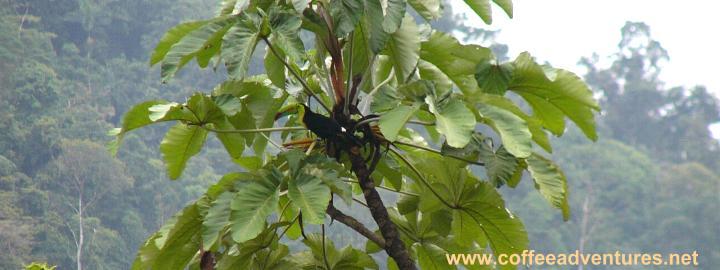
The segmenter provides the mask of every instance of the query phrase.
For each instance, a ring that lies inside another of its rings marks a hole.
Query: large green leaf
[[[480,90],[474,76],[478,64],[493,58],[491,51],[487,48],[475,45],[461,45],[456,39],[445,33],[434,31],[428,40],[422,43],[420,58],[430,64],[434,65],[447,79],[440,78],[438,71],[433,72],[435,78],[445,81],[450,79],[466,96],[471,96]]]
[[[274,85],[280,88],[286,88],[286,68],[284,64],[285,58],[285,53],[278,49],[276,51],[280,57],[279,58],[273,53],[269,47],[266,48],[266,53],[264,57],[264,66],[268,77]]]
[[[302,269],[326,269],[325,262],[331,267],[328,270],[351,270],[378,269],[378,267],[370,255],[348,246],[342,249],[337,249],[332,241],[326,238],[324,240],[321,234],[308,234],[303,243],[310,248],[310,254],[305,253],[295,254],[293,260],[297,262],[301,265],[306,266]],[[301,256],[305,258],[298,258]]]
[[[267,218],[273,211],[278,203],[279,199],[279,185],[281,176],[276,175],[280,173],[264,171],[264,176],[252,181],[248,181],[243,185],[239,189],[231,203],[231,217],[230,217],[232,237],[234,241],[241,243],[254,238],[262,232]]]
[[[399,29],[404,18],[406,14],[406,0],[386,0],[387,3],[386,8],[384,13],[386,14],[383,20],[382,25],[385,32],[390,33],[395,33]]]
[[[183,104],[173,102],[169,103],[156,104],[146,109],[149,113],[147,116],[151,122],[182,120],[193,122],[197,122],[201,121]]]
[[[508,87],[513,75],[513,65],[509,63],[499,64],[494,64],[488,61],[478,65],[475,77],[482,90],[487,93],[500,95],[504,95]]]
[[[593,97],[592,92],[582,80],[571,72],[559,69],[544,68],[536,63],[528,53],[522,53],[514,62],[515,67],[513,78],[508,88],[517,93],[525,99],[532,108],[534,116],[542,121],[543,126],[558,136],[563,134],[565,129],[564,117],[568,117],[584,132],[587,137],[593,140],[597,140],[593,110],[599,110],[599,107]]]
[[[535,153],[526,159],[527,168],[535,182],[536,187],[545,198],[555,207],[561,209],[564,220],[568,220],[570,216],[570,211],[567,196],[567,180],[564,174],[560,168],[550,160],[543,157]]]
[[[528,248],[528,237],[523,225],[519,219],[511,214],[505,207],[500,195],[493,186],[486,182],[479,182],[476,186],[466,189],[463,193],[459,203],[460,209],[455,210],[453,216],[458,219],[453,219],[453,226],[456,239],[461,240],[465,237],[472,239],[485,238],[488,242],[496,257],[501,254],[514,254],[519,253]],[[481,232],[483,235],[471,235]],[[515,269],[512,267],[502,267],[505,268]]]
[[[400,130],[404,128],[405,125],[419,108],[419,104],[415,104],[411,106],[405,105],[400,105],[389,111],[381,115],[379,122],[379,126],[382,133],[384,137],[390,141],[395,141]]]
[[[541,122],[536,118],[527,114],[512,101],[507,98],[502,96],[482,93],[479,93],[468,98],[470,101],[483,103],[497,107],[505,110],[511,112],[525,121],[532,135],[532,139],[540,146],[547,151],[551,152],[551,147],[549,139],[546,132],[543,128]]]
[[[480,159],[485,163],[486,173],[489,178],[488,180],[498,186],[507,183],[518,169],[518,160],[501,145],[495,152],[493,149],[487,148],[480,152]]]
[[[278,243],[279,239],[276,231],[279,227],[289,225],[285,222],[279,222],[268,226],[264,226],[262,232],[257,236],[252,239],[236,245],[231,248],[225,249],[225,251],[217,262],[215,269],[221,270],[242,269],[271,269],[275,270],[290,269],[294,269],[294,266],[283,263],[284,259],[288,254],[288,250],[286,246]]]
[[[235,195],[233,192],[225,192],[221,194],[212,202],[210,207],[202,220],[202,239],[203,247],[210,249],[219,239],[221,230],[229,224],[230,212],[230,204]]]
[[[307,174],[301,174],[288,182],[288,195],[294,206],[299,207],[302,212],[304,221],[313,224],[323,224],[325,219],[325,214],[331,195],[329,187],[324,184],[322,180]]]
[[[443,100],[438,100],[439,98],[432,95],[428,95],[425,100],[429,106],[429,110],[436,116],[437,131],[444,135],[449,146],[457,148],[461,148],[468,144],[474,130],[476,122],[474,114],[468,109],[463,101],[451,95]]]
[[[376,22],[377,19],[383,16],[382,6],[380,0],[367,0],[365,3],[365,10],[363,19],[361,21],[361,30],[362,36],[359,38],[363,38],[366,44],[367,48],[369,48],[373,54],[377,54],[384,48],[389,36],[389,34],[383,30],[382,24]]]
[[[206,130],[198,126],[190,126],[182,123],[178,123],[167,132],[160,144],[160,149],[167,168],[168,176],[172,179],[177,179],[181,174],[185,167],[188,160],[193,156],[199,153],[205,141],[207,134]]]
[[[203,26],[209,22],[207,21],[193,21],[179,24],[175,26],[166,32],[154,49],[150,60],[150,64],[153,65],[163,60],[169,51],[171,47],[177,43],[189,33]]]
[[[442,15],[441,2],[440,0],[408,0],[408,2],[421,16],[427,20],[433,20],[438,18]]]
[[[335,29],[334,30],[336,36],[341,37],[353,31],[363,15],[364,7],[364,0],[332,0],[330,3],[330,9],[331,15],[334,20]]]
[[[492,14],[490,0],[464,0],[467,5],[471,7],[476,14],[487,24],[492,24]],[[502,8],[509,17],[513,18],[513,8],[511,0],[492,0]]]
[[[243,110],[230,120],[236,128],[241,129],[268,128],[274,124],[275,115],[284,102],[288,95],[284,93],[278,96],[276,92],[271,88],[268,81],[263,77],[249,77],[242,81],[226,81],[222,85],[215,89],[214,94],[218,95],[225,94],[230,94],[237,97],[242,97]],[[248,133],[244,135],[247,145],[252,145],[257,154],[263,152],[267,142],[264,136]]]
[[[418,69],[420,77],[423,80],[432,81],[439,93],[443,93],[451,91],[454,84],[453,81],[436,66],[422,59],[420,59],[418,63]]]
[[[260,38],[260,23],[262,19],[257,14],[251,14],[245,13],[239,22],[229,29],[223,38],[221,55],[225,62],[227,71],[231,78],[240,80],[245,77],[253,53]]]
[[[493,129],[499,133],[504,146],[511,154],[519,158],[525,158],[531,155],[532,151],[532,135],[526,122],[521,118],[511,112],[491,105],[483,104],[478,104],[476,107],[484,122],[492,127]]]
[[[219,51],[223,37],[228,30],[236,21],[233,17],[220,17],[204,24],[198,28],[188,33],[170,47],[169,51],[165,54],[161,64],[161,75],[164,81],[168,81],[181,68],[188,62],[197,56],[198,64],[202,67],[206,66],[210,58]]]
[[[297,15],[286,11],[274,11],[269,14],[269,22],[271,30],[270,40],[272,45],[280,49],[293,61],[299,60],[302,54],[304,54],[304,46],[299,36],[299,32],[302,22],[301,18]]]
[[[223,145],[230,156],[234,159],[240,158],[243,154],[245,143],[244,137],[240,133],[217,132],[216,135]],[[220,118],[222,119],[213,122],[213,124],[218,130],[222,130],[226,131],[235,129],[231,122],[226,118]]]
[[[141,247],[133,264],[132,270],[157,269],[166,270],[179,269],[184,269],[199,249],[201,244],[201,219],[200,212],[196,204],[192,204],[176,215]]]
[[[235,10],[240,8],[246,4],[248,0],[222,0],[222,1],[218,10],[218,16],[220,16],[232,14]]]
[[[433,270],[456,269],[456,267],[447,263],[446,256],[447,252],[438,246],[431,243],[416,243],[411,246],[417,257],[420,269],[426,270],[428,269]]]
[[[404,82],[412,73],[415,69],[418,63],[420,48],[420,36],[418,27],[412,17],[408,15],[403,20],[400,29],[391,35],[388,41],[388,54],[394,67],[395,73],[399,82]]]
[[[167,104],[169,103],[165,101],[155,100],[150,101],[146,101],[135,105],[124,115],[121,128],[123,132],[127,132],[153,123],[153,120],[150,119],[151,112],[148,110],[152,107],[158,105]]]

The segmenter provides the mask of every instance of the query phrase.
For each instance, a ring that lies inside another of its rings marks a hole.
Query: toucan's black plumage
[[[344,134],[343,128],[334,120],[330,118],[323,115],[312,112],[306,105],[302,104],[304,108],[304,113],[302,121],[311,132],[315,133],[319,137],[323,139],[331,139],[336,138],[340,135]]]

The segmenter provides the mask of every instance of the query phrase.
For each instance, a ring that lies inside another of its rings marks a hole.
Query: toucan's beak
[[[297,105],[295,104],[290,104],[292,105],[288,105],[282,108],[278,111],[275,116],[275,120],[287,116],[291,114],[297,113]]]

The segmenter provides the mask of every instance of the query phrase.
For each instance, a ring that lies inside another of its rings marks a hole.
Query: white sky
[[[467,16],[473,26],[501,30],[497,41],[509,45],[511,59],[523,51],[528,51],[540,61],[547,61],[556,67],[568,69],[579,73],[583,70],[576,65],[581,56],[590,56],[595,52],[604,57],[614,53],[620,38],[620,30],[626,21],[642,21],[650,26],[652,37],[659,42],[669,52],[670,60],[662,66],[661,79],[665,81],[667,86],[687,86],[704,85],[716,95],[720,95],[720,2],[710,0],[514,0],[514,19],[509,19],[498,6],[493,6],[494,23],[488,28],[473,12]],[[472,12],[461,0],[452,0],[454,9]]]

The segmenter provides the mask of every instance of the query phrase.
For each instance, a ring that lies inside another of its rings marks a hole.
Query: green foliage
[[[250,1],[246,7],[230,0],[222,3],[217,18],[181,24],[170,30],[157,45],[150,63],[161,63],[161,77],[166,81],[193,58],[204,68],[212,58],[225,63],[228,79],[214,88],[212,94],[194,93],[184,104],[161,101],[142,102],[127,113],[117,134],[119,139],[137,127],[169,121],[176,122],[159,145],[171,179],[179,178],[190,158],[202,151],[208,131],[216,134],[229,156],[249,172],[227,174],[144,244],[132,268],[179,268],[199,263],[202,252],[211,252],[217,260],[217,268],[264,268],[299,267],[305,269],[378,269],[375,259],[351,247],[339,249],[325,236],[326,213],[336,195],[352,206],[354,190],[362,190],[365,196],[373,192],[361,184],[362,166],[346,156],[360,155],[365,158],[376,186],[401,193],[398,205],[376,211],[371,196],[366,198],[372,211],[388,212],[390,219],[385,221],[374,212],[375,223],[392,222],[397,226],[400,240],[412,259],[424,269],[448,268],[442,255],[449,252],[492,252],[497,255],[516,253],[528,248],[528,237],[522,222],[507,209],[497,187],[517,186],[525,169],[531,174],[540,193],[568,219],[567,180],[556,164],[533,151],[533,143],[550,150],[546,130],[557,136],[563,135],[565,117],[577,124],[591,140],[596,138],[593,113],[599,109],[589,90],[576,75],[559,69],[539,65],[526,53],[514,61],[500,64],[490,49],[476,45],[464,45],[451,36],[438,31],[424,31],[408,10],[408,6],[427,19],[440,17],[440,1],[371,1],[337,0],[276,2]],[[304,109],[299,118],[290,117],[283,127],[273,127],[281,106],[316,98],[326,110],[332,107],[331,120],[318,115],[322,107]],[[338,125],[339,134],[318,142],[297,123],[311,128],[310,116]],[[262,41],[267,47],[264,58],[266,75],[247,76],[256,45]],[[466,1],[487,23],[491,21],[490,1]],[[534,111],[529,115],[504,94],[509,90],[519,94]],[[290,255],[286,243],[301,244],[284,238],[286,234],[291,240],[302,236],[307,250]],[[301,29],[315,36],[314,48],[306,51],[300,37]],[[475,177],[469,166],[484,165],[487,179]],[[494,1],[512,17],[511,1]],[[368,118],[359,114],[355,100],[364,100]],[[390,267],[396,260],[390,246],[381,248],[391,254]],[[281,132],[282,146],[269,132]],[[352,143],[374,142],[364,147],[352,147]],[[244,146],[252,146],[254,153],[248,156]],[[366,251],[378,251],[375,242]],[[394,154],[372,156],[388,150]],[[322,234],[308,234],[319,227]],[[432,148],[441,141],[442,150]]]
[[[473,9],[482,19],[485,23],[490,24],[492,23],[492,14],[490,0],[465,0],[465,3]],[[511,0],[493,0],[492,2],[496,4],[503,9],[506,14],[512,18],[513,14],[513,6]]]
[[[53,270],[57,267],[55,266],[50,266],[46,263],[41,263],[33,262],[32,264],[26,265],[24,269],[27,270]]]
[[[102,194],[84,215],[85,242],[82,260],[85,269],[129,269],[137,246],[145,246],[141,266],[152,268],[153,264],[194,268],[200,263],[199,248],[216,254],[218,269],[260,269],[325,268],[325,256],[335,269],[396,267],[394,261],[364,255],[383,250],[378,246],[362,249],[365,239],[334,220],[323,238],[306,213],[303,217],[305,235],[315,243],[302,243],[298,212],[319,212],[326,199],[291,201],[289,183],[304,183],[297,190],[320,190],[334,197],[334,205],[370,227],[374,221],[352,197],[360,190],[348,166],[318,152],[326,147],[319,141],[308,155],[295,149],[279,156],[266,137],[287,142],[308,136],[307,131],[285,130],[279,137],[266,132],[214,132],[204,140],[203,150],[185,163],[181,183],[166,181],[162,153],[152,149],[162,141],[167,122],[222,131],[252,130],[273,127],[274,113],[285,103],[307,100],[295,71],[326,104],[330,104],[327,66],[328,52],[315,37],[328,36],[326,23],[305,9],[318,1],[294,0],[279,8],[269,8],[273,1],[148,1],[87,1],[55,0],[53,6],[39,1],[10,1],[0,6],[0,114],[0,216],[0,269],[19,269],[30,261],[46,261],[63,269],[73,269],[78,218],[71,206],[77,203],[74,176],[86,179],[84,197]],[[589,97],[586,90],[575,92],[577,79],[543,65],[535,65],[531,57],[507,61],[507,46],[491,42],[495,32],[469,29],[448,3],[433,0],[373,1],[326,1],[345,9],[344,29],[333,33],[341,43],[345,76],[366,74],[359,86],[364,115],[378,114],[381,133],[397,146],[390,146],[418,168],[443,200],[457,197],[444,190],[456,190],[435,165],[457,162],[447,175],[466,174],[465,181],[498,207],[511,209],[513,220],[523,220],[533,249],[554,253],[578,249],[581,241],[587,251],[642,250],[664,253],[698,249],[701,265],[718,265],[717,228],[718,146],[706,126],[718,121],[718,103],[710,88],[668,87],[657,77],[668,54],[643,23],[628,23],[610,66],[600,65],[599,58],[582,60],[588,71],[586,78],[603,108],[596,133],[606,139],[586,146],[582,133],[571,126],[558,126],[571,116],[542,108],[565,108],[564,103],[515,103],[519,98],[559,100],[581,111],[596,110],[581,101]],[[448,209],[397,154],[384,154],[372,175],[377,187],[402,192],[396,205],[394,196],[382,193],[409,252],[421,269],[448,269],[443,256],[446,252],[493,253],[489,238],[466,211]],[[232,239],[231,204],[243,185],[265,166],[276,167],[283,173],[278,199],[256,237],[239,244]],[[249,44],[270,42],[277,51],[251,52],[238,45],[231,61],[242,78],[214,86],[227,75],[222,70],[224,46],[242,44],[234,37],[225,44],[226,28],[208,24],[227,18],[235,27],[245,15],[258,17],[259,32],[251,29]],[[431,104],[462,103],[476,116],[468,144],[461,148],[450,147],[448,137],[466,138],[467,133],[446,135],[438,131],[438,116],[430,111]],[[417,16],[418,39],[398,39],[412,9],[436,29],[463,33],[463,42],[479,40],[492,44],[489,48],[462,44],[450,36],[431,29]],[[162,86],[157,78],[168,52],[176,44],[183,72],[173,71],[174,78]],[[124,144],[113,161],[98,144],[112,125]],[[460,157],[474,163],[418,154],[401,142],[438,150],[446,156]],[[167,219],[191,201],[194,207],[187,216],[199,219],[185,224]],[[566,223],[549,203],[560,208],[566,199],[574,212]],[[169,225],[151,246],[142,245],[144,239],[164,223]],[[205,25],[207,40],[188,40],[189,34]],[[420,49],[417,61],[414,52],[394,54],[389,45]],[[557,142],[552,156],[537,149],[552,150],[548,133],[565,136]],[[467,238],[457,239],[452,224],[469,229]],[[507,225],[508,230],[494,236],[501,240],[522,230]],[[481,4],[483,16],[489,15],[492,1],[466,1]],[[218,71],[213,74],[198,72],[191,61]],[[505,203],[494,201],[493,187],[503,194]],[[517,82],[530,82],[544,91],[523,88]],[[390,112],[400,107],[409,110],[396,119]],[[511,12],[509,1],[494,1],[497,6]],[[392,61],[399,54],[413,61],[401,64]],[[298,40],[300,30],[309,51],[305,52]],[[252,172],[222,174],[238,169],[237,164]],[[298,119],[292,118],[278,126],[298,125]],[[489,210],[485,218],[507,218]],[[197,89],[212,90],[212,94],[192,95]],[[503,246],[523,245],[520,237]],[[290,177],[289,159],[299,177]],[[431,167],[417,162],[425,159],[435,160]],[[521,62],[527,74],[514,73]],[[409,70],[404,78],[393,67]],[[71,166],[75,159],[91,166]],[[160,68],[147,69],[149,53],[151,62]],[[200,120],[187,108],[197,108]],[[259,67],[265,54],[265,70]]]

